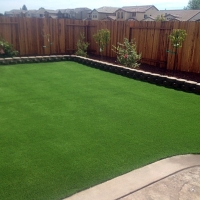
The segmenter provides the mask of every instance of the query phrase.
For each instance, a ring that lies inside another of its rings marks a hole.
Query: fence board
[[[193,72],[200,73],[200,58],[199,54],[200,50],[200,24],[199,22],[195,22],[195,29],[194,42],[192,43],[196,44],[194,46],[194,53],[193,60],[191,60],[191,66],[192,64],[191,72]]]

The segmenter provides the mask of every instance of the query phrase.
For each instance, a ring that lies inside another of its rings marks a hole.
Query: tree
[[[110,31],[107,29],[103,29],[99,30],[95,35],[94,33],[93,37],[95,41],[99,46],[99,50],[102,57],[102,52],[104,51],[105,47],[107,51],[107,48],[106,48],[108,44],[110,40]]]
[[[160,14],[162,15],[158,15],[155,20],[156,21],[162,21],[160,22],[165,21],[166,21],[166,17],[165,19],[164,15]]]
[[[177,70],[176,69],[176,64],[178,60],[177,59],[177,52],[178,48],[181,48],[182,47],[182,43],[183,43],[187,35],[186,30],[182,29],[173,29],[173,31],[169,36],[169,38],[171,42],[173,49],[175,49],[175,52],[173,52],[167,51],[174,54],[175,54],[174,61],[173,71]]]
[[[189,0],[188,4],[186,8],[186,9],[190,9],[195,10],[200,9],[200,0]]]
[[[27,11],[28,10],[26,6],[27,5],[23,5],[22,10]]]

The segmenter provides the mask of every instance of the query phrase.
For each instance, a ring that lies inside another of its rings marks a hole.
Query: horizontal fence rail
[[[0,37],[6,40],[13,45],[15,49],[19,51],[20,56],[34,56],[72,54],[76,51],[76,45],[80,35],[80,33],[84,33],[87,42],[89,43],[88,52],[98,55],[100,54],[98,45],[94,41],[93,36],[99,29],[107,29],[110,31],[111,39],[106,49],[103,53],[104,56],[112,57],[116,57],[116,55],[112,50],[112,45],[117,46],[118,42],[123,43],[124,38],[128,38],[129,41],[134,40],[137,46],[137,51],[142,54],[141,61],[143,63],[172,70],[173,68],[175,56],[173,53],[174,50],[169,40],[169,36],[173,29],[186,29],[187,35],[182,48],[178,49],[177,62],[177,70],[191,72],[200,73],[200,58],[199,54],[200,50],[200,22],[180,22],[176,21],[164,22],[149,22],[127,21],[88,21],[65,19],[54,19],[46,18],[42,19],[36,18],[16,18],[0,17]]]

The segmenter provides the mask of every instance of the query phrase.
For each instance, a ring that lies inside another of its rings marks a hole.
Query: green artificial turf
[[[58,62],[54,63],[46,63],[0,66],[0,190],[0,199],[7,200],[58,200],[84,189],[163,158],[179,154],[200,153],[200,96],[153,85],[95,69],[73,62]]]

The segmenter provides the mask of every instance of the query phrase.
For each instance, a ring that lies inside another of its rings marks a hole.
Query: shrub
[[[18,55],[18,51],[14,50],[13,46],[3,39],[0,39],[0,57],[12,57]]]
[[[127,67],[134,68],[138,67],[139,65],[138,61],[140,60],[141,56],[141,54],[137,54],[136,45],[134,41],[129,42],[127,38],[124,38],[124,42],[122,45],[120,42],[116,48],[114,45],[112,50],[117,54],[117,62]]]
[[[89,45],[89,43],[87,42],[85,42],[85,38],[84,33],[80,33],[80,37],[77,43],[77,50],[75,54],[79,56],[87,57],[87,49]]]

